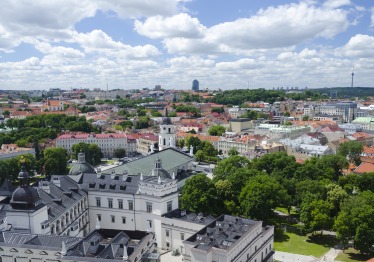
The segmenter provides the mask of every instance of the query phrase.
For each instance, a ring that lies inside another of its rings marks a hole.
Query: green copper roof
[[[368,124],[374,122],[374,117],[360,117],[356,118],[356,119],[351,122],[353,123],[366,123]]]
[[[170,173],[170,177],[171,176],[174,168],[187,163],[193,161],[193,158],[186,154],[171,148],[169,148],[162,151],[131,162],[125,164],[105,171],[106,172],[110,173],[113,171],[118,174],[122,173],[127,171],[129,175],[136,175],[141,173],[145,176],[151,175],[151,172],[155,165],[155,161],[157,157],[161,160],[162,165],[162,169],[163,169]]]

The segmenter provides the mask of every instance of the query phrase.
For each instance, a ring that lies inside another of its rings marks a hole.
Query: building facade
[[[126,156],[132,156],[136,154],[136,140],[127,136],[126,134],[122,133],[100,134],[96,134],[80,133],[78,134],[63,134],[56,138],[56,146],[61,147],[66,149],[69,155],[73,154],[72,153],[72,149],[73,145],[81,143],[81,142],[89,144],[96,144],[100,148],[102,152],[104,157],[110,158],[114,157],[114,150],[117,149],[122,148],[126,150]]]

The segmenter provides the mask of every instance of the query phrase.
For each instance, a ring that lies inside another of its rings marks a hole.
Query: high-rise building
[[[192,81],[192,90],[196,92],[199,91],[199,81],[195,79],[195,80]]]
[[[157,84],[159,85],[155,85],[154,90],[155,91],[161,91],[161,85]]]

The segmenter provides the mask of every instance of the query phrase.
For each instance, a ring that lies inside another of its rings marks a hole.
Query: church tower
[[[160,125],[159,142],[159,151],[172,147],[175,147],[176,139],[175,128],[171,121],[170,117],[168,117],[168,112],[167,107],[165,111],[165,116],[162,121]]]

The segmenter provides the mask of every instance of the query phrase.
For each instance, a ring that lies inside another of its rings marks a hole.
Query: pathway
[[[324,262],[334,262],[335,260],[335,259],[342,250],[342,246],[341,243],[339,243],[333,248],[332,248],[326,253],[321,257],[319,261]]]

